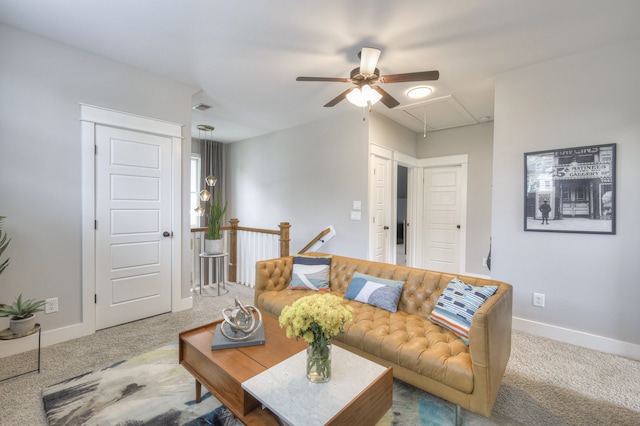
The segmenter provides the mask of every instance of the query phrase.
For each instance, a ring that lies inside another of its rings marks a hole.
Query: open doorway
[[[407,248],[408,240],[407,230],[408,216],[408,168],[399,164],[397,169],[396,208],[396,265],[407,265]]]

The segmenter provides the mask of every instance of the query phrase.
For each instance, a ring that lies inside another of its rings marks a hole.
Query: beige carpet
[[[492,416],[483,423],[489,425],[517,424],[530,425],[640,425],[640,362],[578,347],[514,331],[511,356]],[[220,298],[208,298],[194,297],[194,310],[163,315],[100,331],[92,335],[48,347],[42,349],[42,372],[31,374],[0,383],[0,425],[46,425],[42,401],[42,389],[58,382],[114,363],[177,341],[178,332],[220,318],[221,308],[232,305],[234,296],[238,295],[243,302],[253,304],[253,290],[239,285],[229,284],[230,293]],[[34,367],[35,351],[0,359],[0,378],[10,375],[12,371],[22,371]],[[463,411],[463,423],[472,417]]]

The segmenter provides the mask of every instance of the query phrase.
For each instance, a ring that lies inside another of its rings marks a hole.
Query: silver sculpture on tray
[[[243,341],[249,339],[262,329],[262,317],[260,312],[256,307],[249,305],[244,306],[236,295],[235,300],[235,307],[231,307],[223,309],[222,314],[223,318],[223,322],[220,330],[227,339],[234,341]],[[254,314],[257,313],[257,319]]]

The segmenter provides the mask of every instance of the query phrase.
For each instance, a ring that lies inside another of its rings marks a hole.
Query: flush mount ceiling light
[[[426,86],[419,86],[411,89],[407,92],[407,96],[414,99],[417,99],[426,97],[432,93],[432,89],[430,87]]]

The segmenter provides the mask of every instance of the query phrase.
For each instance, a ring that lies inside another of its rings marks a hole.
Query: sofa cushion
[[[381,308],[391,312],[396,312],[399,299],[405,282],[380,278],[363,274],[355,271],[348,288],[343,298],[354,300]]]
[[[400,311],[394,313],[366,304],[355,301],[349,301],[349,305],[354,309],[353,314],[354,321],[343,334],[333,338],[352,347],[411,370],[416,373],[442,383],[464,393],[470,393],[473,389],[473,375],[468,347],[453,333],[417,315],[413,315]]]
[[[295,255],[293,258],[293,263],[292,278],[288,287],[289,289],[300,290],[329,291],[329,279],[330,265],[332,256],[317,256]]]
[[[430,320],[441,325],[450,330],[457,335],[468,345],[469,330],[471,325],[472,318],[476,311],[484,304],[486,300],[496,292],[498,286],[473,286],[465,283],[457,278],[453,278],[441,294],[430,316]]]

